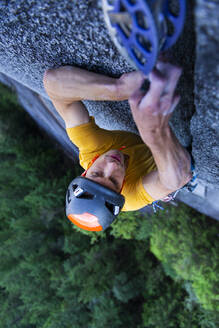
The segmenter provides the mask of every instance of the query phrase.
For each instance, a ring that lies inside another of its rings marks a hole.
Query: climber
[[[182,71],[179,67],[160,59],[151,73],[146,77],[139,71],[122,74],[120,78],[114,78],[92,72],[73,66],[62,66],[58,68],[45,70],[43,79],[44,87],[54,106],[65,122],[67,133],[70,139],[79,149],[80,164],[85,170],[81,176],[73,180],[67,192],[67,216],[72,222],[83,229],[96,231],[104,229],[109,226],[121,211],[130,211],[139,209],[158,200],[165,200],[170,194],[186,185],[192,179],[191,166],[191,159],[189,153],[180,145],[169,124],[170,117],[180,100],[180,96],[176,94],[176,87]],[[89,114],[81,100],[110,101],[117,101],[128,100],[134,121],[138,129],[140,136],[126,131],[111,131],[100,128],[95,122],[95,118]],[[148,83],[148,91],[144,86],[147,79]]]

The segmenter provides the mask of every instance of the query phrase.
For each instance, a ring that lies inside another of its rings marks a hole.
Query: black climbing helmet
[[[124,196],[102,185],[87,178],[79,176],[74,179],[70,184],[67,191],[66,198],[66,215],[69,219],[72,222],[82,229],[92,231],[99,231],[104,230],[113,222],[120,212],[125,202]]]

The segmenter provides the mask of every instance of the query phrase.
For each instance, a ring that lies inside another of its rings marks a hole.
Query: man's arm
[[[149,147],[151,151],[157,166],[157,171],[154,171],[144,176],[143,180],[143,184],[146,191],[156,200],[160,199],[164,197],[178,189],[182,187],[191,180],[192,176],[191,169],[191,161],[189,153],[181,146],[173,133],[170,127],[166,131],[166,135],[155,134],[157,135],[153,136],[157,139],[152,143],[148,143],[148,147]]]
[[[143,75],[139,72],[124,73],[120,78],[113,78],[100,74],[87,71],[87,70],[72,66],[62,66],[58,68],[46,70],[43,79],[44,87],[56,109],[64,120],[67,127],[72,127],[86,123],[89,121],[89,114],[86,108],[80,100],[102,100],[119,101],[127,99],[133,91],[140,87],[143,80]]]
[[[181,146],[171,129],[169,125],[169,120],[172,113],[178,103],[180,98],[175,93],[175,89],[181,73],[181,69],[168,63],[158,62],[157,66],[149,76],[150,84],[150,88],[146,95],[139,89],[130,97],[129,101],[133,116],[141,137],[144,142],[150,149],[154,158],[157,167],[157,171],[152,172],[143,177],[143,184],[146,191],[156,200],[162,198],[185,185],[192,177],[190,169],[190,156],[186,150]]]

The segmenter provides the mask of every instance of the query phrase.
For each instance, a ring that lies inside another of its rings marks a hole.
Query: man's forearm
[[[153,135],[147,135],[142,137],[145,143],[150,149],[154,158],[158,171],[159,179],[162,185],[169,189],[173,190],[173,191],[178,189],[185,185],[192,178],[191,167],[191,161],[189,153],[181,146],[171,129],[169,125],[163,130],[155,131]]]
[[[110,100],[112,101],[121,100],[121,95],[118,91],[118,79],[109,77],[104,75],[94,73],[77,67],[71,66],[63,66],[59,68],[46,71],[44,78],[44,83],[48,84],[49,93],[48,93],[50,97],[58,101],[59,100],[69,103],[76,101],[85,100]]]

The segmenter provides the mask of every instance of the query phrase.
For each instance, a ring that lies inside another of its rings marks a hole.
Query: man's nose
[[[116,160],[111,160],[113,161],[108,161],[105,166],[104,169],[105,177],[107,177],[107,178],[111,176],[112,173],[117,169],[118,169],[118,163],[117,165]]]

